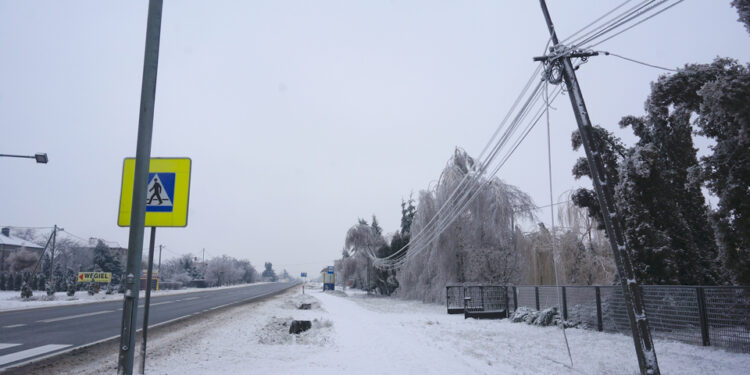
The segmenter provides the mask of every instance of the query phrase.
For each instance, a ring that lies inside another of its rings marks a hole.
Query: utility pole
[[[202,251],[202,279],[205,280],[205,269],[206,271],[205,262],[205,248],[203,248]]]
[[[159,248],[159,256],[158,261],[157,274],[160,278],[160,273],[161,257],[163,244],[162,246],[160,243]]]
[[[126,274],[126,288],[124,296],[118,360],[118,375],[132,375],[133,369],[139,286],[138,280],[140,279],[145,219],[146,199],[151,149],[156,83],[158,68],[159,47],[163,0],[150,0],[148,10],[145,48],[137,142],[133,195],[129,233],[128,252]]]
[[[551,37],[553,55],[535,58],[536,61],[544,61],[548,80],[555,69],[560,71],[568,92],[578,126],[604,222],[618,271],[641,374],[656,375],[660,374],[656,355],[645,312],[641,289],[635,278],[632,264],[614,200],[613,193],[614,188],[607,179],[600,153],[593,139],[593,130],[587,109],[576,76],[571,57],[583,57],[594,56],[599,53],[567,50],[560,44],[552,21],[545,0],[539,0]]]
[[[47,294],[50,295],[54,294],[55,290],[54,277],[54,261],[56,237],[57,229],[56,223],[53,228],[51,253],[50,266],[47,290]]]

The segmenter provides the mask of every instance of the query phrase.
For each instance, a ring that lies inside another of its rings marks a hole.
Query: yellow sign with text
[[[151,158],[149,167],[149,171],[146,200],[144,203],[146,207],[145,227],[183,227],[187,226],[191,163],[191,158]],[[135,170],[135,158],[125,158],[124,163],[118,219],[118,226],[125,227],[130,226],[131,219],[132,201]]]
[[[79,272],[77,280],[79,282],[96,282],[109,283],[111,282],[112,274],[111,272]]]

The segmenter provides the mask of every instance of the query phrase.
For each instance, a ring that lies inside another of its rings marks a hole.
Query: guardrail
[[[750,353],[750,287],[718,286],[669,286],[643,285],[642,289],[646,312],[654,338],[675,340],[697,345],[721,347],[733,351]],[[506,311],[504,318],[520,307],[542,310],[551,307],[558,307],[563,319],[581,328],[609,332],[630,333],[629,323],[620,286],[524,286],[477,284],[447,285],[446,290],[448,314],[464,313],[466,317],[488,317],[490,312]],[[561,296],[558,304],[558,291]]]

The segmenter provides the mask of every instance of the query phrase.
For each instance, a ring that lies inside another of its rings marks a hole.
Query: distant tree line
[[[17,251],[10,255],[6,261],[9,271],[0,273],[0,290],[8,290],[21,291],[24,284],[29,286],[29,290],[55,292],[65,291],[69,293],[90,288],[89,283],[77,283],[78,272],[112,272],[112,286],[119,286],[125,271],[120,254],[112,249],[103,240],[98,240],[93,248],[71,239],[58,237],[55,246],[54,262],[52,262],[50,249],[45,249],[41,257],[35,252],[28,250]],[[161,281],[180,282],[186,287],[191,280],[204,280],[208,286],[230,285],[240,283],[250,283],[259,281],[259,274],[248,260],[241,260],[225,255],[208,259],[205,263],[199,263],[193,255],[189,254],[180,257],[166,260],[161,266]],[[26,230],[15,234],[25,239],[43,246],[46,242],[47,236],[39,236],[34,231]],[[53,283],[49,282],[50,269],[52,269]],[[142,269],[146,269],[147,265],[145,260],[142,264]]]
[[[167,260],[161,266],[161,272],[160,277],[162,281],[180,282],[187,286],[192,280],[204,280],[210,286],[232,285],[242,283],[251,283],[259,281],[258,272],[248,260],[241,260],[230,256],[224,255],[208,259],[204,264],[191,254],[185,254],[180,257]]]

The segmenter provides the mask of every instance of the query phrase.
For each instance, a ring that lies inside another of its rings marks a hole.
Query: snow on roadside
[[[0,311],[19,310],[63,305],[92,303],[122,300],[122,295],[117,293],[107,295],[103,291],[92,296],[88,294],[86,290],[76,292],[74,296],[67,296],[66,292],[56,292],[54,296],[48,297],[44,291],[35,291],[33,296],[28,300],[20,298],[20,291],[0,291]],[[263,282],[251,284],[242,284],[212,288],[188,288],[176,290],[166,290],[152,291],[151,296],[156,297],[160,296],[181,294],[222,289],[235,288],[262,284],[266,282]],[[145,298],[145,290],[140,290],[139,298]]]
[[[355,293],[346,296],[309,290],[307,296],[293,291],[271,300],[230,309],[192,327],[199,335],[183,332],[181,338],[162,338],[162,343],[150,347],[166,348],[149,355],[148,374],[203,374],[207,373],[310,374],[501,374],[637,374],[638,370],[631,340],[628,336],[574,329],[567,330],[574,362],[571,369],[560,330],[553,327],[537,327],[503,321],[464,320],[461,315],[447,315],[443,306],[388,298],[370,297]],[[750,355],[660,340],[655,340],[658,357],[663,374],[743,374],[750,366]],[[292,319],[313,320],[312,329],[299,335],[289,335],[287,326]],[[314,304],[311,310],[296,310],[302,302]]]

